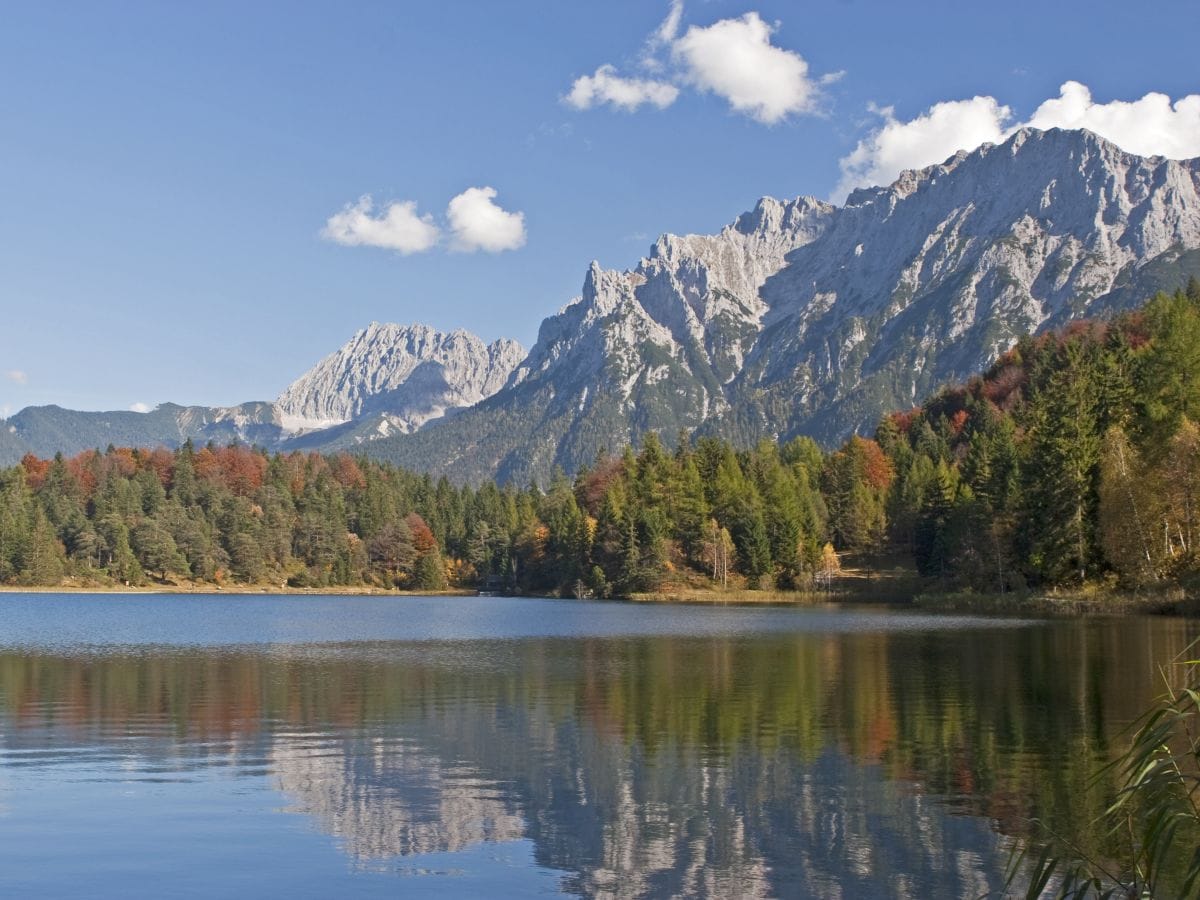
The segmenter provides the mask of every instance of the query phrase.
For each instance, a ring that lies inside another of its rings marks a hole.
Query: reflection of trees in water
[[[1113,736],[1157,691],[1155,667],[1187,644],[1187,628],[1178,622],[1132,621],[957,633],[863,634],[741,639],[551,640],[469,644],[384,645],[288,652],[77,657],[0,654],[5,746],[104,746],[114,734],[142,730],[138,751],[163,769],[226,756],[240,766],[260,762],[293,801],[360,859],[457,850],[484,841],[531,838],[539,864],[566,871],[566,887],[589,896],[664,894],[976,895],[998,888],[999,840],[986,819],[1017,835],[1026,817],[1039,816],[1061,827],[1084,829],[1106,797],[1086,784],[1093,760],[1107,756]]]

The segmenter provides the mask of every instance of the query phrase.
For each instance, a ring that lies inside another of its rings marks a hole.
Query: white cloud
[[[6,370],[4,374],[6,379],[17,384],[23,385],[27,383],[28,379],[27,373],[22,370],[16,369]]]
[[[129,408],[130,412],[141,413],[147,413],[151,411],[153,407],[147,403],[141,402],[134,402]]]
[[[662,48],[670,46],[677,37],[683,14],[683,0],[671,0],[669,10],[667,15],[657,28],[645,41],[641,63],[644,68],[650,71],[658,71],[662,69],[663,65],[657,54]]]
[[[958,150],[971,151],[986,142],[1000,143],[1020,127],[1088,129],[1132,153],[1180,158],[1200,157],[1200,95],[1187,95],[1174,103],[1162,93],[1149,93],[1137,100],[1095,103],[1087,86],[1071,80],[1061,86],[1059,96],[1043,102],[1026,122],[1012,123],[1012,111],[989,95],[934,104],[929,110],[907,122],[896,120],[891,109],[874,110],[884,117],[884,124],[858,143],[855,150],[841,160],[842,178],[833,196],[841,200],[853,187],[890,183],[904,169],[920,168],[943,161]]]
[[[447,219],[454,237],[452,248],[464,252],[483,250],[494,253],[517,249],[525,244],[526,238],[523,213],[506,211],[493,201],[498,192],[490,187],[472,187],[451,199],[447,208]]]
[[[1040,129],[1056,127],[1088,129],[1116,144],[1126,151],[1140,155],[1158,155],[1180,159],[1200,156],[1200,94],[1187,95],[1173,104],[1166,94],[1152,92],[1133,102],[1115,100],[1105,104],[1094,103],[1089,89],[1079,82],[1067,81],[1060,89],[1060,96],[1043,102],[1025,124]]]
[[[345,246],[369,246],[394,250],[405,255],[427,251],[437,243],[440,234],[430,215],[418,216],[415,201],[393,202],[381,208],[378,215],[373,214],[374,204],[370,195],[364,195],[357,202],[350,204],[329,218],[320,235],[326,239]]]
[[[580,76],[573,84],[571,90],[564,98],[564,102],[577,109],[584,110],[606,103],[627,111],[633,111],[645,103],[662,109],[672,104],[679,94],[678,88],[666,82],[650,79],[629,78],[618,75],[615,68],[610,65],[602,65],[591,75]]]
[[[773,29],[753,11],[737,19],[721,20],[708,27],[692,26],[672,44],[672,57],[683,66],[683,80],[699,89],[717,94],[727,100],[733,109],[766,124],[776,123],[792,113],[812,112],[819,94],[817,84],[808,76],[808,64],[799,54],[770,44]]]
[[[683,13],[683,0],[671,0],[668,14],[660,24],[645,40],[639,65],[643,69],[650,72],[659,72],[664,68],[664,64],[659,55],[660,51],[671,44],[677,36]]]
[[[994,98],[977,96],[972,99],[937,103],[926,112],[907,122],[896,120],[891,107],[871,110],[884,118],[884,124],[862,140],[850,154],[840,160],[842,177],[833,195],[840,201],[855,187],[890,183],[905,169],[919,168],[942,161],[961,149],[973,149],[983,143],[1001,141],[1005,134],[1005,125],[1012,115],[1008,107],[1000,105]]]
[[[669,11],[666,17],[651,37],[650,42],[652,46],[660,46],[669,45],[677,36],[683,13],[683,0],[671,0]]]
[[[815,112],[821,87],[838,81],[845,72],[833,72],[815,79],[809,75],[807,62],[797,53],[771,44],[774,28],[753,11],[735,19],[725,19],[708,26],[691,26],[680,36],[684,7],[683,0],[671,0],[667,16],[644,41],[639,67],[657,75],[664,71],[663,51],[667,51],[673,67],[664,77],[642,78],[621,76],[611,64],[602,65],[592,74],[577,78],[563,101],[581,111],[605,104],[631,112],[647,104],[662,109],[673,104],[682,85],[723,97],[733,109],[766,124],[774,124],[793,114]]]

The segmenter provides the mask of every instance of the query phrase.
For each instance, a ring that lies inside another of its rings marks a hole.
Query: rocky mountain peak
[[[715,234],[662,235],[632,269],[616,271],[591,263],[580,298],[544,322],[537,343],[519,373],[485,405],[389,445],[392,458],[416,466],[452,456],[455,462],[437,468],[460,477],[544,478],[557,465],[569,471],[591,462],[599,446],[616,447],[653,429],[670,440],[680,428],[722,433],[738,442],[808,433],[831,445],[853,431],[870,432],[884,411],[917,403],[941,384],[973,373],[1023,334],[1135,305],[1160,286],[1174,288],[1200,267],[1200,162],[1137,157],[1087,132],[1021,129],[1001,143],[955,154],[938,164],[902,173],[892,185],[855,191],[841,208],[807,197],[783,201],[767,197]]]
[[[453,408],[471,406],[500,389],[525,354],[521,345],[505,338],[488,345],[467,331],[440,332],[424,324],[405,325],[373,322],[291,384],[275,402],[283,425],[290,432],[332,427],[369,413],[386,413],[392,430],[408,432]]]

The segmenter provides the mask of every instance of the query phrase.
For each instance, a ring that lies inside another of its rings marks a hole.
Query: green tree
[[[159,572],[159,581],[166,581],[168,571],[190,576],[190,568],[187,561],[179,550],[169,528],[156,516],[144,520],[133,529],[131,536],[132,548],[143,570]]]

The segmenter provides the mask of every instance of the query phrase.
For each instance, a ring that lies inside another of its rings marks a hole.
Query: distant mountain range
[[[28,407],[0,424],[0,462],[10,464],[26,452],[47,456],[109,446],[176,447],[185,441],[254,444],[275,450],[352,448],[367,441],[414,430],[431,419],[478,402],[501,388],[526,351],[516,342],[502,339],[489,345],[466,331],[441,333],[425,325],[370,324],[290,385],[275,402],[251,402],[228,408],[186,407],[166,403],[145,414],[127,411],[81,412],[54,406]]]
[[[1021,334],[1131,307],[1159,288],[1174,288],[1200,270],[1200,162],[1137,157],[1086,131],[1024,129],[1000,145],[986,145],[922,170],[905,172],[891,186],[858,190],[840,208],[811,198],[782,201],[766,198],[716,235],[662,236],[630,271],[588,268],[581,295],[545,321],[529,355],[512,341],[485,342],[465,332],[442,334],[421,326],[371,325],[291,385],[276,401],[216,410],[165,405],[150,413],[76,413],[54,407],[27,408],[2,424],[0,460],[111,444],[176,444],[184,439],[243,440],[274,448],[353,449],[459,480],[545,480],[556,466],[571,472],[590,462],[602,447],[616,449],[654,430],[671,443],[679,430],[715,433],[742,442],[809,434],[828,444],[873,428],[883,411],[914,405],[942,384],[982,368]]]

